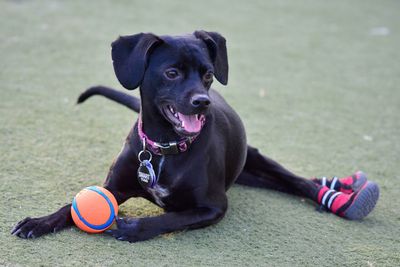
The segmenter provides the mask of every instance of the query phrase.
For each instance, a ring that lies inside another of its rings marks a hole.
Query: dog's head
[[[128,36],[122,36],[112,43],[112,56],[115,73],[122,86],[130,90],[140,87],[143,109],[148,109],[158,113],[170,123],[178,134],[188,136],[197,134],[201,129],[201,118],[211,103],[208,92],[214,77],[222,84],[226,86],[228,79],[228,64],[225,38],[216,32],[197,31],[192,34],[183,36],[159,36],[149,33],[144,33]]]

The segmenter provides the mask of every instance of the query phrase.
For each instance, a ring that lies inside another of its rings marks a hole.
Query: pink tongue
[[[197,119],[197,115],[185,115],[178,112],[179,119],[183,122],[183,127],[187,132],[192,133],[199,132],[201,129],[201,121]]]

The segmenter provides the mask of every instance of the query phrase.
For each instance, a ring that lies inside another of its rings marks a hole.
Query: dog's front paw
[[[146,226],[143,225],[141,219],[127,218],[117,218],[116,221],[117,225],[117,229],[111,229],[106,231],[105,233],[112,236],[117,239],[121,241],[137,242],[149,239],[157,235],[157,233],[148,230]]]
[[[56,222],[47,216],[46,217],[36,218],[32,218],[28,217],[21,221],[12,229],[11,234],[12,234],[21,238],[29,239],[32,238],[36,238],[45,234],[58,231],[63,227]]]

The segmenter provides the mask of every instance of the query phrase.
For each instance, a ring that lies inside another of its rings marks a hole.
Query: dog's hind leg
[[[379,188],[374,182],[366,182],[356,191],[348,193],[335,190],[333,187],[330,188],[325,185],[316,183],[315,181],[297,176],[284,168],[276,162],[260,154],[257,149],[248,146],[246,162],[243,170],[236,182],[245,185],[272,189],[287,193],[298,195],[308,198],[316,202],[326,209],[341,217],[352,220],[360,220],[369,214],[373,209],[379,197]]]
[[[92,96],[96,95],[100,95],[112,100],[123,105],[136,112],[140,112],[140,99],[136,97],[127,94],[114,89],[103,86],[96,86],[89,88],[80,95],[77,101],[78,104],[82,103]]]
[[[248,146],[246,162],[243,170],[236,181],[236,183],[249,186],[271,189],[291,194],[303,196],[313,200],[317,201],[318,192],[319,186],[315,184],[312,180],[306,179],[296,175],[286,169],[276,162],[264,156],[255,148]]]

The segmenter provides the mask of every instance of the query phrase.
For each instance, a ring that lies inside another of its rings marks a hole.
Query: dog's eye
[[[169,69],[165,71],[165,75],[167,78],[172,80],[177,79],[180,75],[177,69]]]
[[[212,72],[208,72],[206,73],[205,73],[203,77],[204,81],[208,82],[212,81],[213,77],[213,73]]]

